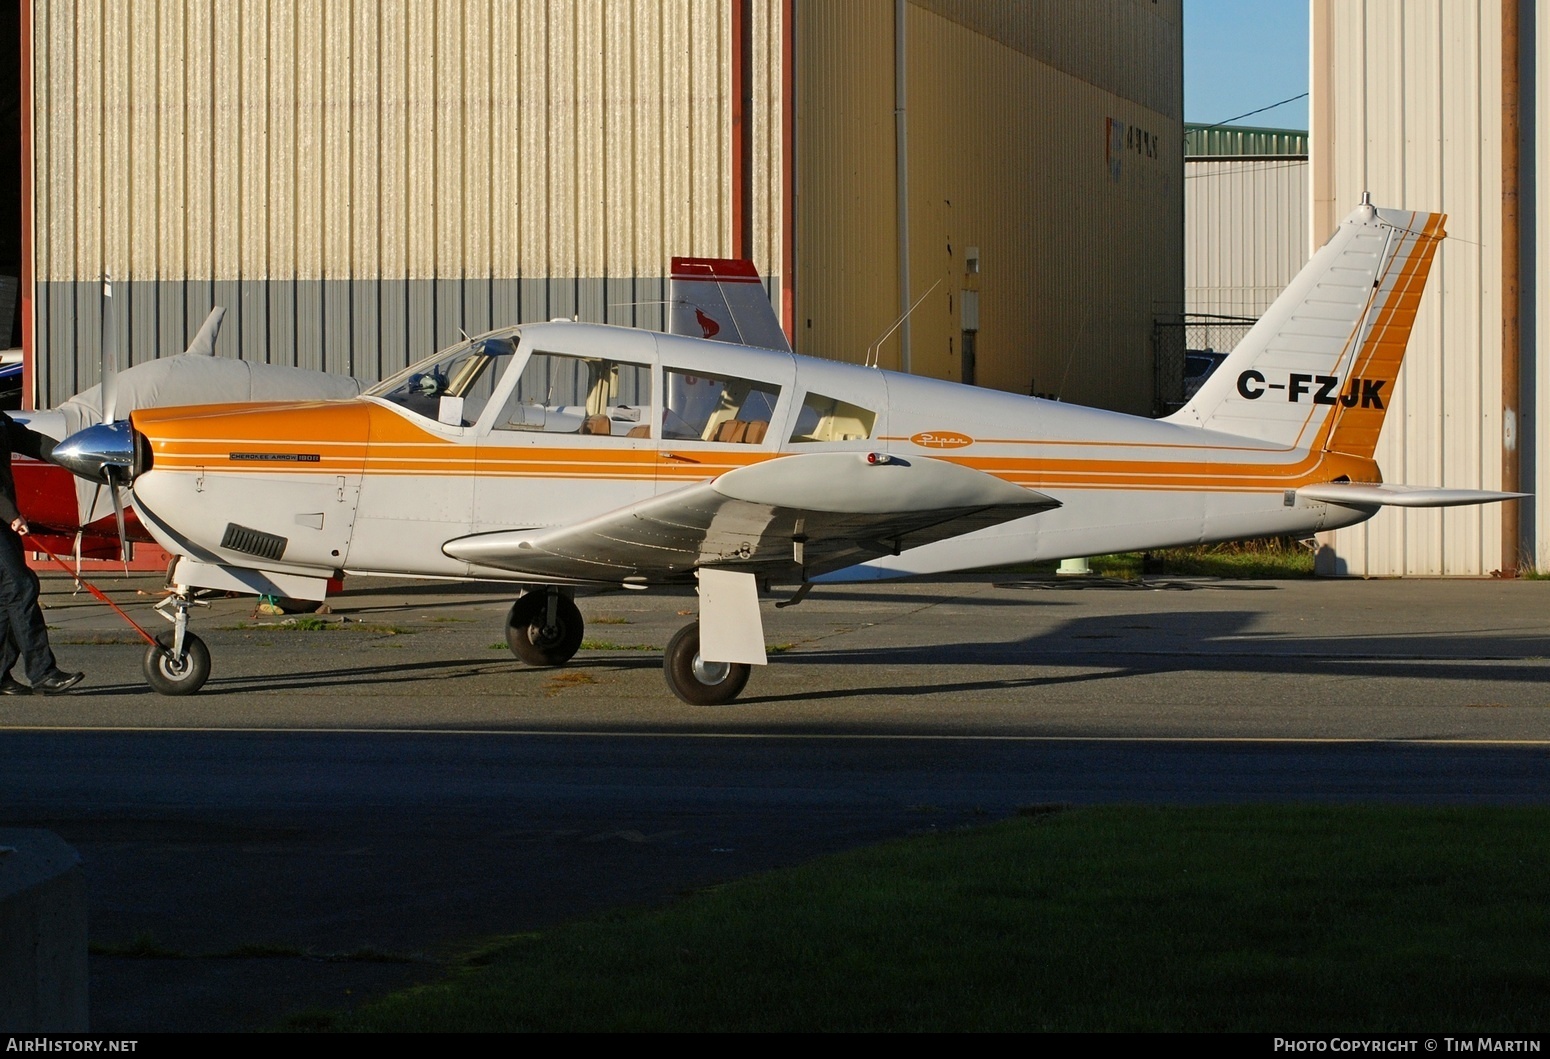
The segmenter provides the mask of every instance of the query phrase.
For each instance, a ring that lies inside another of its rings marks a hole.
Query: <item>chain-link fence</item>
[[[1154,361],[1154,416],[1165,416],[1179,409],[1257,321],[1253,318],[1205,314],[1184,314],[1175,317],[1154,319],[1152,346]]]

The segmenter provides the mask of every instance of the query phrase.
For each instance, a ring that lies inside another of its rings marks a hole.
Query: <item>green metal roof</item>
[[[1220,156],[1238,157],[1249,156],[1308,157],[1308,133],[1304,130],[1296,130],[1228,125],[1211,126],[1185,123],[1185,158]]]

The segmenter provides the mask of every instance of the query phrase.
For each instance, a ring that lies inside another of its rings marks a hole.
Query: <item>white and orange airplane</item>
[[[118,371],[104,358],[103,381],[47,410],[13,412],[13,418],[56,441],[102,422],[110,423],[136,409],[198,403],[328,399],[356,396],[365,387],[354,378],[284,366],[245,362],[215,356],[215,344],[225,313],[224,307],[214,307],[184,353],[152,360]],[[18,505],[31,527],[31,540],[54,552],[73,553],[76,559],[128,557],[127,542],[153,542],[130,510],[126,515],[121,490],[99,479],[86,483],[57,465],[18,457],[12,462]],[[111,298],[110,285],[104,284],[105,297]]]
[[[357,379],[346,376],[215,356],[215,345],[226,310],[214,306],[185,352],[117,370],[107,341],[103,346],[102,381],[49,410],[16,412],[12,417],[57,441],[97,423],[112,422],[140,408],[219,403],[314,400],[354,397],[366,387]],[[155,541],[142,528],[118,487],[107,489],[103,480],[81,481],[62,467],[17,456],[13,465],[19,507],[32,527],[30,537],[48,550],[84,558],[128,557],[127,543]],[[675,256],[671,263],[667,320],[670,333],[790,351],[757,271],[749,261]],[[111,312],[111,282],[104,282],[104,316]]]
[[[1518,494],[1384,484],[1372,457],[1445,218],[1437,214],[1377,209],[1364,200],[1186,406],[1165,420],[1145,419],[775,351],[607,326],[554,322],[507,328],[464,341],[349,400],[153,409],[71,436],[55,453],[84,477],[129,480],[142,525],[177,559],[165,612],[174,628],[146,653],[146,675],[159,692],[192,693],[209,675],[209,651],[187,626],[193,590],[204,587],[317,600],[340,572],[510,582],[521,589],[508,617],[508,643],[524,662],[548,666],[568,662],[583,640],[574,593],[697,584],[701,614],[666,647],[666,682],[687,703],[730,702],[766,657],[759,606],[760,586],[795,584],[794,603],[818,580],[858,580],[1279,534],[1303,534],[1363,522],[1384,505],[1441,506],[1506,500]]]

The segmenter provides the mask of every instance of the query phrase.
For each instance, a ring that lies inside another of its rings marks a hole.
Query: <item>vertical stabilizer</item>
[[[1444,236],[1442,214],[1379,209],[1365,203],[1352,212],[1195,395],[1170,421],[1258,439],[1289,448],[1316,448],[1369,458],[1373,454],[1438,243]]]
[[[754,265],[747,260],[675,257],[672,261],[668,333],[707,339],[790,352],[790,346]]]
[[[184,352],[196,355],[213,356],[216,342],[226,310],[224,306],[214,306],[193,340]]]

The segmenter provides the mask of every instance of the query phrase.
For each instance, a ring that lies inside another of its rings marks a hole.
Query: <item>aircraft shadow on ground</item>
[[[429,681],[441,682],[461,676],[475,676],[525,670],[516,660],[493,662],[488,658],[457,658],[395,664],[304,670],[275,674],[249,674],[215,675],[202,687],[197,696],[249,694],[254,692],[348,686],[364,683],[396,684]],[[130,694],[151,691],[143,682],[83,686],[71,697],[86,697]],[[544,670],[534,669],[533,673],[554,673],[564,671],[556,669]]]
[[[1001,679],[895,681],[885,685],[820,690],[780,696],[746,695],[738,701],[752,703],[877,695],[964,692],[1045,686],[1192,671],[1287,676],[1337,675],[1394,679],[1406,677],[1503,682],[1542,681],[1547,671],[1537,660],[1550,656],[1550,634],[1383,634],[1328,636],[1291,635],[1253,630],[1262,615],[1255,610],[1210,612],[1159,612],[1074,618],[1022,639],[994,642],[947,642],[935,645],[868,648],[797,648],[772,660],[774,665],[880,667],[892,673],[919,667],[959,666],[1076,669],[1085,671],[1011,676]]]
[[[1342,676],[1516,682],[1543,680],[1546,668],[1538,661],[1550,655],[1550,635],[1445,633],[1318,636],[1254,631],[1263,614],[1249,610],[1204,612],[1173,611],[1079,617],[1055,622],[1029,636],[1003,641],[943,641],[918,645],[828,648],[800,644],[771,658],[771,666],[877,670],[877,680],[850,687],[828,686],[816,671],[807,692],[761,696],[757,681],[738,702],[749,704],[872,696],[986,691],[1100,681],[1177,672],[1239,673],[1279,676]],[[265,691],[450,680],[496,674],[543,679],[571,670],[657,670],[662,665],[659,652],[585,653],[562,669],[530,669],[510,657],[464,657],[328,668],[258,675],[217,674],[199,694],[229,695]],[[972,679],[950,679],[960,666],[1017,669],[1003,677],[978,675]],[[82,689],[82,695],[106,695],[142,692],[144,686],[119,684]],[[941,623],[941,632],[951,635],[952,623]]]

